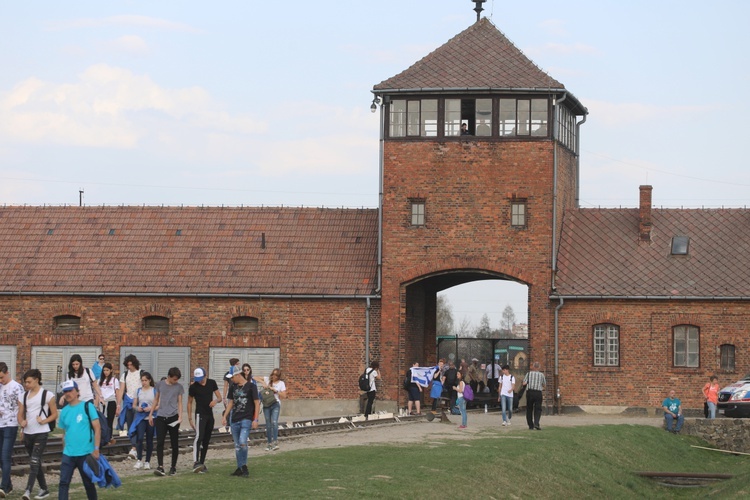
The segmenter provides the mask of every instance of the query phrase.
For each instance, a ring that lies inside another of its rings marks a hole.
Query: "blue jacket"
[[[116,488],[122,485],[120,478],[104,456],[100,454],[98,461],[94,461],[93,457],[89,455],[83,465],[83,471],[91,480],[97,486],[106,488],[113,486]]]

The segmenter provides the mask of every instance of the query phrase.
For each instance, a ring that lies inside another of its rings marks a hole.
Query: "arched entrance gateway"
[[[412,362],[435,363],[436,295],[440,291],[472,280],[509,279],[528,285],[529,360],[553,364],[553,313],[549,302],[562,210],[575,206],[577,190],[577,117],[587,111],[565,87],[535,66],[488,20],[483,18],[408,69],[374,87],[375,101],[381,104],[381,235],[382,267],[380,361],[384,374],[386,398],[401,402],[404,397],[399,382]]]

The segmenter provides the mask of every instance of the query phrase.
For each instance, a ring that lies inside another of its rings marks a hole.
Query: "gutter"
[[[576,146],[575,144],[576,152],[576,184],[575,207],[580,209],[580,140],[580,127],[587,121],[588,110],[584,107],[584,112],[583,119],[579,122],[576,123]]]
[[[750,296],[679,296],[635,295],[621,296],[599,295],[550,295],[549,300],[560,300],[564,299],[573,300],[692,300],[725,301],[739,300],[744,301],[750,300]]]
[[[232,294],[226,293],[222,294],[202,293],[166,293],[144,292],[64,292],[28,291],[6,292],[0,291],[0,296],[64,296],[107,297],[173,297],[196,298],[231,298],[254,299],[367,299],[380,299],[380,294],[345,294],[341,295],[327,294]]]

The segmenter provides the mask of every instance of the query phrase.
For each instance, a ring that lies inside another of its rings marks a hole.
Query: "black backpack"
[[[41,401],[41,406],[39,416],[44,416],[44,418],[48,418],[49,416],[44,410],[44,405],[47,404],[46,401],[47,390],[43,389]],[[54,431],[56,427],[56,419],[46,424],[49,426],[50,432]],[[29,391],[25,391],[23,401],[25,411],[27,412],[27,398]]]
[[[369,392],[370,390],[370,385],[368,369],[367,368],[359,378],[359,382],[358,382],[360,391],[364,391]]]
[[[95,408],[97,413],[100,424],[100,441],[98,445],[100,449],[104,447],[112,440],[112,430],[104,414],[100,410]],[[85,413],[89,419],[91,430],[91,439],[93,439],[94,434],[93,423],[88,411],[88,405],[95,406],[91,401],[85,401]]]

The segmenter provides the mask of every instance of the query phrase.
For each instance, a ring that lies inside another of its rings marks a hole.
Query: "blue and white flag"
[[[440,369],[437,365],[433,367],[412,367],[411,370],[412,377],[411,378],[411,382],[419,385],[423,387],[427,387],[432,380],[434,373]]]

